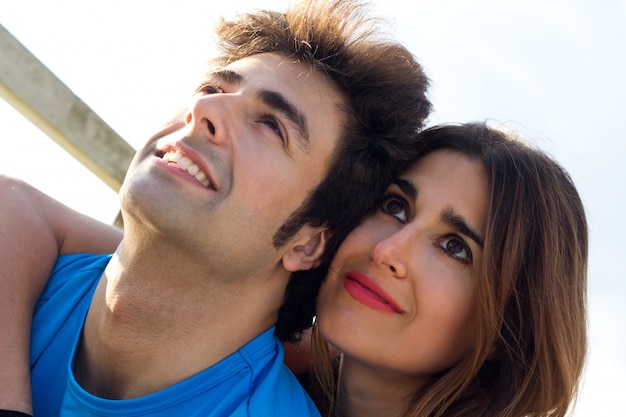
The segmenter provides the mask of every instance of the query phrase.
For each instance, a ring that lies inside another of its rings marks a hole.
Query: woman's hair
[[[434,417],[487,416],[493,417],[544,416],[564,416],[576,395],[585,360],[587,343],[586,288],[588,240],[586,220],[582,202],[570,177],[562,167],[544,153],[482,123],[436,126],[422,132],[421,157],[436,149],[452,148],[483,164],[488,174],[490,200],[483,254],[477,277],[476,306],[476,330],[471,351],[455,365],[435,375],[408,403],[406,416]],[[327,365],[316,363],[320,392],[333,392],[332,378]],[[321,404],[323,411],[328,410],[334,400],[325,397]]]
[[[300,271],[293,274],[286,291],[285,303],[281,309],[276,327],[276,336],[290,341],[297,332],[310,327],[314,312],[315,295],[339,244],[385,190],[391,178],[416,157],[417,134],[432,107],[426,95],[428,80],[419,64],[405,47],[384,37],[380,19],[373,18],[367,4],[354,0],[305,0],[294,3],[285,13],[265,10],[243,14],[232,21],[223,21],[215,28],[221,52],[212,64],[219,67],[259,53],[277,53],[290,60],[303,63],[324,74],[346,99],[347,107],[336,110],[346,112],[348,123],[344,126],[325,178],[301,206],[276,233],[273,244],[279,249],[306,224],[317,226],[325,225],[333,232],[327,243],[321,266],[310,271]]]

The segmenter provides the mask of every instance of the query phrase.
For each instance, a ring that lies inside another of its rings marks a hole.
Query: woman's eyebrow
[[[417,188],[413,182],[399,178],[394,178],[391,182],[399,187],[401,191],[411,199],[415,201],[417,198],[418,193]]]
[[[484,248],[484,242],[482,238],[468,225],[463,216],[456,214],[452,208],[446,208],[442,213],[441,217],[443,221],[459,232],[467,236],[471,239],[482,249]]]

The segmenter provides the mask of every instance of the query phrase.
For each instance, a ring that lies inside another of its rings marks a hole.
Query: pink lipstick
[[[398,314],[404,314],[404,312],[393,298],[377,283],[367,275],[357,271],[350,271],[346,276],[344,280],[344,288],[349,295],[357,301],[371,308],[382,312]]]

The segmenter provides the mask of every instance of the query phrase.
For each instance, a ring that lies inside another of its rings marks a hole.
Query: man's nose
[[[184,118],[185,124],[191,129],[192,133],[205,137],[213,143],[219,145],[227,143],[232,127],[232,119],[234,115],[234,109],[232,104],[233,98],[227,97],[223,94],[215,94],[211,95],[195,97]]]

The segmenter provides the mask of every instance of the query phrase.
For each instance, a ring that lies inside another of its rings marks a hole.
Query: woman
[[[317,400],[323,416],[564,416],[576,394],[586,352],[586,293],[587,227],[582,203],[569,176],[560,166],[544,154],[481,124],[434,127],[423,132],[423,155],[389,189],[378,210],[365,219],[344,241],[332,264],[330,274],[320,290],[313,348],[319,359],[315,365]],[[342,355],[337,368],[333,367],[326,341]]]
[[[569,176],[550,158],[482,124],[434,127],[423,132],[423,154],[389,189],[376,212],[372,213],[347,237],[336,256],[318,298],[317,324],[314,332],[315,378],[310,387],[323,414],[347,416],[563,416],[576,394],[586,351],[586,285],[587,233],[583,207]],[[107,250],[120,239],[119,231],[98,230],[99,234],[107,233],[108,242],[90,243],[87,229],[107,227],[93,223],[86,228],[70,230],[66,227],[76,223],[75,215],[57,207],[36,226],[47,240],[55,241],[60,253],[69,253],[88,243],[93,251]],[[31,188],[9,181],[5,185],[23,193],[15,200],[26,217],[30,207],[50,205],[46,198]],[[331,359],[330,348],[342,352],[339,367]],[[15,375],[25,376],[29,371],[17,369]],[[27,357],[13,363],[27,365]]]

